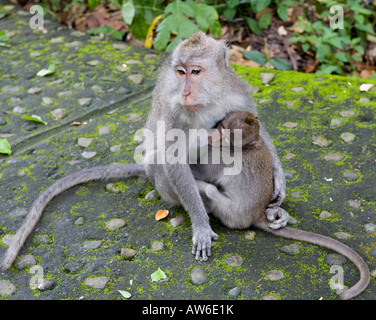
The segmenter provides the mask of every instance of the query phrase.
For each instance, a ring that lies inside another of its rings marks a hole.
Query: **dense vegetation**
[[[171,51],[174,45],[181,39],[187,37],[199,29],[218,37],[223,36],[225,30],[234,33],[240,30],[242,38],[247,38],[249,43],[239,43],[239,36],[233,39],[225,38],[228,42],[244,47],[243,57],[264,66],[279,69],[294,69],[298,71],[313,72],[324,74],[344,74],[368,78],[375,77],[376,45],[375,23],[376,19],[376,0],[311,0],[307,1],[297,0],[232,0],[228,1],[220,0],[185,1],[179,0],[107,0],[106,2],[97,0],[33,0],[45,8],[46,15],[74,27],[92,14],[118,13],[117,17],[124,23],[111,26],[103,21],[97,28],[89,28],[88,33],[100,34],[122,40],[130,34],[144,45],[159,50]],[[287,38],[291,51],[282,59],[274,56],[269,47],[267,36],[277,31],[279,36]],[[255,36],[265,39],[261,45],[255,45]],[[253,50],[245,50],[251,44]],[[30,3],[22,3],[27,7]],[[297,64],[296,59],[301,60]]]

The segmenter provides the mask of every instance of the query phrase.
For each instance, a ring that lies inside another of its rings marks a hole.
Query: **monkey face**
[[[222,96],[228,86],[225,81],[218,81],[216,80],[226,78],[227,73],[229,73],[229,67],[227,48],[225,44],[205,35],[204,33],[200,31],[183,41],[176,47],[171,56],[171,66],[173,70],[174,78],[179,81],[172,81],[170,86],[174,88],[173,93],[175,98],[180,106],[184,107],[184,112],[193,113],[199,111],[201,115],[204,113],[203,109],[211,110],[211,106],[215,107],[218,100],[223,100]]]
[[[180,63],[174,67],[175,74],[181,86],[180,85],[181,93],[180,91],[182,104],[186,110],[190,112],[194,112],[198,110],[204,106],[201,100],[202,82],[206,75],[206,69],[204,65],[199,63]]]

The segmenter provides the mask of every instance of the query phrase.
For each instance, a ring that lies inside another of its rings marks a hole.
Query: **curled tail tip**
[[[367,286],[359,290],[352,290],[352,288],[346,290],[341,293],[339,297],[340,297],[341,300],[348,300],[353,298],[361,294],[367,287]]]
[[[368,286],[369,282],[367,282],[360,288],[355,286],[345,290],[342,292],[341,292],[339,296],[341,300],[348,300],[353,298],[361,294]]]

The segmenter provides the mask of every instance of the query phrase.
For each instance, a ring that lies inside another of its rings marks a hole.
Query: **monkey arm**
[[[286,197],[286,181],[281,162],[278,156],[274,146],[268,134],[260,122],[260,129],[259,133],[265,144],[268,148],[272,155],[274,168],[273,169],[273,174],[274,190],[271,201],[269,207],[277,209],[275,210],[270,210],[265,212],[267,219],[272,223],[273,229],[277,229],[286,226],[289,216],[285,210],[278,210],[280,205]]]
[[[193,240],[192,252],[198,261],[202,255],[202,257],[205,262],[211,254],[211,243],[212,239],[218,240],[218,235],[213,232],[209,223],[209,218],[190,168],[188,164],[166,164],[164,167],[166,176],[171,186],[177,195],[182,205],[189,215],[191,219],[193,233],[192,242]]]
[[[271,154],[273,159],[274,171],[273,175],[274,179],[274,190],[271,201],[271,206],[279,206],[283,201],[286,195],[286,185],[285,176],[283,171],[281,162],[278,156],[274,146],[268,134],[260,122],[260,135]]]

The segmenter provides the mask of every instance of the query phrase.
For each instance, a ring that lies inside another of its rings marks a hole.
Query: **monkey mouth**
[[[187,111],[192,112],[194,112],[200,109],[203,105],[201,104],[196,104],[194,105],[184,105],[184,107]]]

